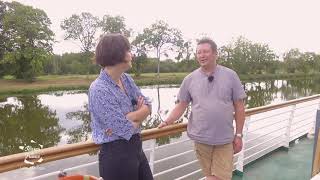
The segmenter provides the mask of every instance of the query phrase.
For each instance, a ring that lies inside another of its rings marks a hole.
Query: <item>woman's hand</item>
[[[145,102],[143,96],[139,96],[137,100],[137,104],[135,106],[135,110],[126,114],[126,118],[132,122],[135,122],[140,123],[148,116],[149,112],[149,108],[144,104]]]

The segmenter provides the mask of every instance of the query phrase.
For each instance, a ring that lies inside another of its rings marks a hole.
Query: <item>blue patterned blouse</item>
[[[126,114],[130,112],[134,111],[134,105],[137,100],[138,96],[143,96],[145,100],[145,104],[151,108],[151,103],[148,98],[142,95],[141,91],[135,84],[133,80],[129,75],[124,73],[121,77],[122,82],[125,89],[126,93],[121,90],[121,89],[111,78],[104,70],[101,70],[99,77],[94,81],[92,83],[89,89],[89,109],[91,117],[91,122],[92,136],[93,140],[96,144],[100,144],[109,142],[120,139],[124,139],[129,140],[133,134],[140,133],[140,128],[134,128],[133,124],[126,118]],[[109,133],[105,133],[107,129]]]

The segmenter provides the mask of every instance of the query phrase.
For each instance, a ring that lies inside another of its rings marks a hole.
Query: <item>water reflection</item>
[[[88,109],[88,102],[87,93],[82,91],[60,91],[58,92],[35,95],[29,95],[18,97],[0,97],[0,156],[22,152],[18,147],[27,145],[34,146],[30,141],[32,140],[47,147],[55,146],[60,144],[73,143],[87,140],[91,137],[90,120]],[[262,106],[320,93],[320,78],[314,79],[280,80],[253,82],[245,82],[244,87],[248,97],[246,103],[247,108]],[[169,111],[174,107],[176,99],[176,95],[179,89],[178,87],[158,87],[146,87],[142,88],[142,93],[152,99],[153,110],[152,114],[142,125],[142,129],[149,129],[157,126],[167,116]],[[168,137],[157,139],[157,145],[169,143],[172,139],[181,137],[182,133]],[[188,121],[185,116],[178,121]],[[158,106],[159,98],[162,106]]]
[[[66,115],[67,120],[82,121],[80,125],[70,128],[72,129],[67,130],[67,135],[68,133],[69,137],[67,141],[69,144],[78,142],[83,141],[85,141],[89,139],[91,135],[90,120],[90,115],[88,109],[88,103],[86,103],[83,107],[84,110],[80,110],[73,112],[68,112]]]
[[[273,99],[275,98],[274,95],[276,94],[277,90],[277,89],[273,82],[252,82],[250,83],[244,83],[245,91],[246,92],[248,97],[246,102],[247,104],[247,108],[257,107],[262,106],[268,104],[270,104]]]
[[[248,96],[246,103],[247,103],[247,108],[251,108],[280,102],[308,96],[320,93],[320,77],[316,77],[318,78],[308,79],[284,80],[261,81],[259,82],[248,82],[244,83],[245,90]]]
[[[60,133],[64,130],[59,123],[59,120],[56,116],[56,112],[49,109],[49,107],[42,104],[40,100],[35,95],[31,96],[24,96],[7,99],[10,103],[0,103],[0,133],[1,131],[0,140],[0,156],[10,154],[23,152],[24,148],[20,148],[30,146],[34,148],[39,148],[39,144],[43,145],[43,147],[49,147],[57,145],[61,138]],[[35,142],[37,143],[30,143]]]
[[[87,140],[91,137],[90,116],[88,109],[88,103],[85,103],[82,109],[74,112],[68,112],[65,117],[69,120],[77,121],[81,121],[81,124],[71,128],[67,130],[68,138],[67,143],[70,143],[69,144]],[[169,110],[166,110],[163,114],[162,112],[157,110],[158,113],[149,116],[142,124],[141,130],[148,129],[150,129],[158,126],[162,121],[162,116],[167,114]],[[170,139],[174,138],[178,138],[181,137],[182,133],[177,133],[177,134],[166,137],[156,139],[156,143],[159,145],[170,143]],[[182,117],[178,122],[178,123],[183,121]]]

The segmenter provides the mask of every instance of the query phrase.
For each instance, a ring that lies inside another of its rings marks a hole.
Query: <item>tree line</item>
[[[57,55],[53,53],[52,47],[55,42],[55,36],[53,32],[50,28],[51,22],[46,13],[42,10],[16,2],[4,2],[0,0],[0,77],[7,75],[13,75],[16,79],[34,80],[37,75],[42,74],[97,74],[100,68],[92,63],[94,56],[94,48],[98,39],[102,34],[109,33],[121,33],[128,37],[132,45],[132,51],[135,56],[133,66],[130,72],[138,76],[142,73],[157,72],[190,72],[198,67],[194,54],[196,41],[185,38],[179,29],[169,26],[169,24],[161,20],[155,22],[148,27],[144,28],[141,32],[136,32],[126,26],[124,16],[118,16],[104,15],[102,18],[95,16],[88,12],[84,12],[80,14],[74,14],[61,22],[60,26],[64,33],[64,39],[76,42],[81,47],[81,52],[77,53],[65,53],[61,55]],[[293,49],[279,56],[266,44],[253,42],[243,37],[239,37],[229,44],[220,46],[219,50],[219,63],[235,70],[240,74],[294,73],[298,72],[307,73],[314,73],[320,71],[320,55],[313,52],[303,52],[298,49]],[[152,57],[150,54],[156,54]]]

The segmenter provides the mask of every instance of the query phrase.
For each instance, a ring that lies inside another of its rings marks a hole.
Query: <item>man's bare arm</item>
[[[245,120],[245,107],[244,102],[241,98],[241,100],[238,100],[234,102],[235,113],[236,129],[236,134],[242,134],[244,124]]]
[[[159,125],[158,128],[160,128],[170,124],[172,124],[178,119],[182,116],[188,106],[189,103],[184,101],[180,101],[180,102],[176,104],[174,108],[169,115],[166,120]]]

